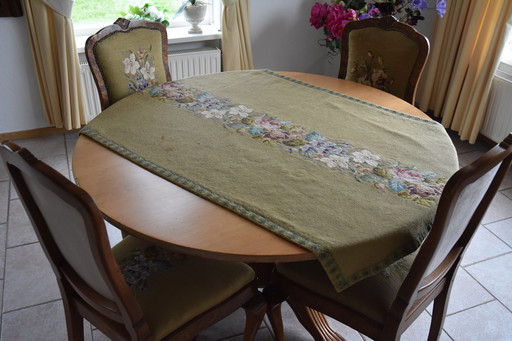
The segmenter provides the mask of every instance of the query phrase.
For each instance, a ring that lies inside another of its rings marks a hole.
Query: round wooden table
[[[243,218],[168,181],[144,169],[85,136],[80,136],[74,149],[72,166],[76,182],[91,195],[108,220],[126,233],[134,235],[180,252],[223,260],[240,261],[248,263],[270,263],[299,261],[316,259],[312,253]],[[423,112],[401,99],[376,89],[341,79],[318,75],[292,72],[280,72],[284,75],[409,114],[429,118]]]

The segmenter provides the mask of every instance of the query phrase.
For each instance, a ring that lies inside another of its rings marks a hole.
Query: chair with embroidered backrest
[[[235,262],[225,262],[177,254],[129,235],[111,250],[102,214],[89,195],[62,175],[44,163],[36,159],[28,150],[6,141],[0,148],[0,153],[15,187],[33,225],[41,245],[57,278],[64,305],[69,340],[84,340],[83,319],[87,319],[103,333],[114,340],[185,340],[194,339],[198,333],[243,306],[247,312],[245,340],[252,340],[265,315],[265,305],[257,289],[254,271],[247,265]]]
[[[100,101],[102,110],[119,100],[134,92],[155,84],[170,81],[171,77],[168,64],[168,44],[166,28],[161,23],[141,20],[128,20],[124,18],[119,18],[111,25],[105,27],[87,39],[85,46],[85,54],[99,93]]]
[[[283,264],[278,264],[273,285],[277,288],[278,295],[274,295],[275,304],[269,304],[269,315],[279,340],[282,339],[283,331],[280,309],[280,302],[286,298],[299,320],[316,340],[323,340],[329,331],[317,329],[312,320],[322,321],[323,317],[319,312],[339,321],[375,340],[399,340],[401,335],[432,301],[434,301],[428,341],[438,340],[445,316],[450,292],[455,275],[465,250],[508,171],[512,160],[512,133],[505,140],[472,163],[456,172],[446,184],[441,196],[431,231],[418,251],[398,261],[379,274],[360,281],[341,292],[336,292],[319,263],[315,261]],[[334,335],[334,339],[341,340],[338,335]]]
[[[342,31],[340,51],[341,60],[338,78],[345,79],[374,87],[390,93],[414,105],[417,85],[429,53],[429,43],[427,38],[407,23],[398,22],[392,15],[380,18],[370,18],[358,21],[354,21],[347,24]]]

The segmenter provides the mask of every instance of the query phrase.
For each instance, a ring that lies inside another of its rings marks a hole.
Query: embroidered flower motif
[[[336,155],[330,155],[329,157],[325,157],[320,159],[320,161],[326,163],[327,166],[331,168],[339,167],[344,168],[348,168],[350,159],[349,157]]]
[[[180,259],[162,248],[153,245],[143,249],[135,249],[125,258],[119,262],[119,266],[124,278],[131,290],[135,293],[147,289],[147,279],[154,274],[166,271],[173,267],[171,259],[175,261]]]
[[[129,81],[128,85],[128,89],[134,91],[141,91],[156,84],[156,76],[155,72],[156,70],[153,64],[153,59],[150,55],[152,48],[150,45],[149,49],[141,48],[134,52],[130,50],[124,52],[125,57],[123,61],[125,74]]]
[[[142,76],[143,74],[144,79],[149,79],[154,80],[155,78],[155,67],[151,66],[152,65],[148,62],[146,62],[144,66],[141,70]]]
[[[191,87],[184,84],[170,82],[155,86],[144,91],[157,99],[190,111],[201,117],[216,120],[228,129],[261,141],[270,145],[280,147],[286,153],[297,153],[306,159],[347,175],[351,175],[359,182],[372,184],[378,190],[386,190],[396,194],[401,197],[410,199],[420,205],[431,206],[441,194],[446,180],[431,172],[422,172],[411,166],[403,165],[397,160],[387,159],[366,149],[356,147],[345,141],[329,138],[315,131],[310,131],[304,127],[296,125],[292,122],[279,119],[264,112],[256,112],[252,109],[239,104],[233,103],[228,99],[216,98],[211,94]]]
[[[380,156],[376,155],[372,153],[367,150],[363,150],[359,152],[357,151],[353,153],[354,159],[355,162],[362,163],[366,163],[369,165],[376,167],[378,166],[378,160],[380,160]]]
[[[128,58],[125,58],[123,62],[125,66],[125,70],[123,71],[127,74],[130,74],[135,75],[137,72],[140,66],[139,62],[137,61],[134,53],[131,53]]]
[[[351,78],[356,80],[359,83],[370,86],[385,91],[389,91],[390,86],[395,82],[386,72],[386,67],[382,56],[374,56],[371,50],[367,54],[368,57],[358,61],[354,62],[350,68]]]

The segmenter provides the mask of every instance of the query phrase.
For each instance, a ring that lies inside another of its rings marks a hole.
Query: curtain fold
[[[46,118],[49,123],[57,128],[78,129],[86,122],[85,110],[82,98],[79,61],[75,42],[73,26],[70,17],[72,5],[72,1],[52,2],[47,3],[42,0],[23,0],[24,9],[35,65],[38,82]]]
[[[223,71],[240,70],[246,70],[253,69],[253,64],[250,34],[249,0],[223,0],[224,7],[222,19],[222,53]]]
[[[499,62],[500,56],[506,41],[507,24],[512,14],[512,2],[508,0],[461,0],[450,3],[445,18],[437,19],[432,39],[432,49],[430,58],[424,71],[417,98],[419,108],[424,111],[433,110],[435,117],[441,117],[443,126],[458,132],[462,140],[467,140],[471,143],[475,143],[484,120],[487,106],[487,101],[493,77]]]

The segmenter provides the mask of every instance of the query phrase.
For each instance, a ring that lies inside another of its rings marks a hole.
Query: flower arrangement
[[[400,21],[405,22],[411,25],[416,25],[419,20],[425,20],[421,12],[429,7],[429,0],[376,0],[372,1],[360,0],[350,0],[346,1],[336,0],[331,0],[331,4],[316,2],[311,9],[310,24],[317,29],[323,28],[326,38],[319,41],[319,44],[328,48],[331,53],[335,54],[339,51],[341,34],[345,25],[352,21],[362,20],[367,18],[391,15],[395,16]],[[446,0],[431,0],[435,2],[435,7],[439,16],[442,18],[446,11]]]
[[[142,20],[153,21],[162,23],[165,27],[169,27],[169,22],[164,14],[169,12],[165,9],[158,6],[155,6],[150,3],[146,3],[142,6],[134,6],[130,5],[129,8],[128,13],[124,12],[120,12],[121,15],[127,19],[132,20]]]

